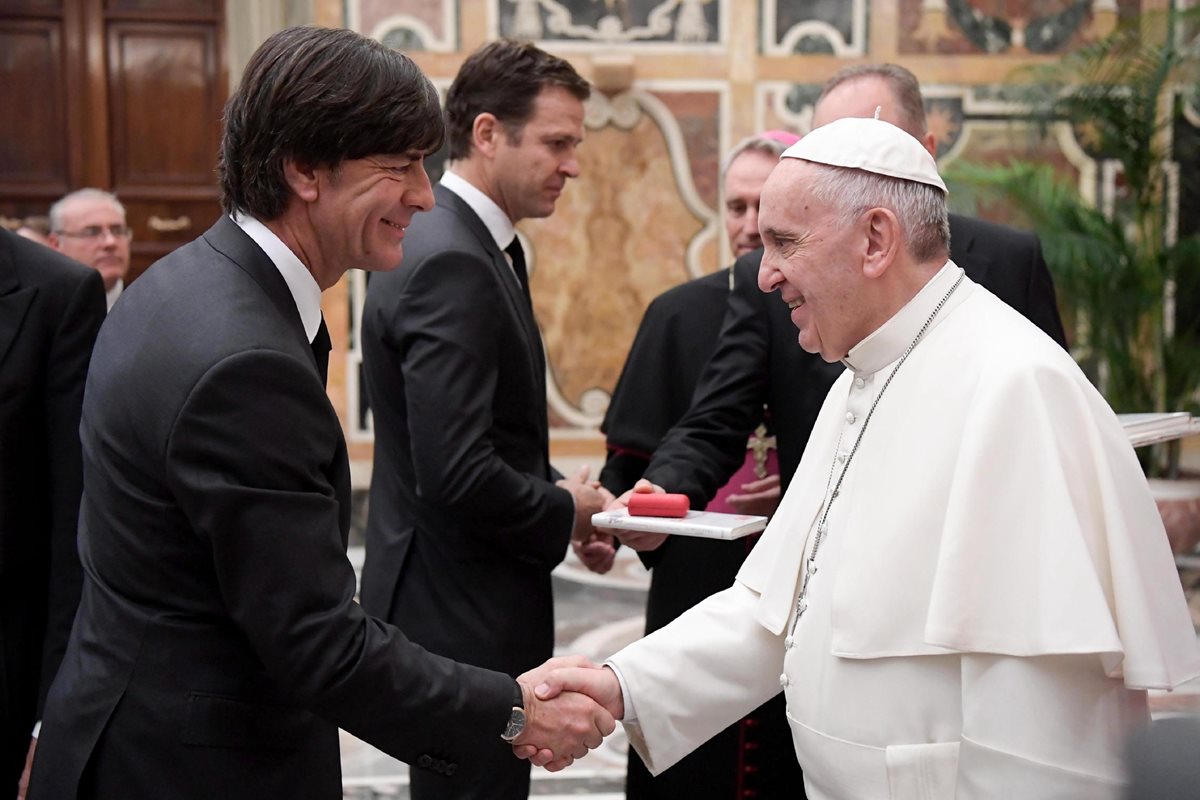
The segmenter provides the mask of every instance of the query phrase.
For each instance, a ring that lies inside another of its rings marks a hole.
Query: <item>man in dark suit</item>
[[[63,656],[79,596],[82,578],[75,546],[81,486],[79,424],[85,377],[96,335],[105,317],[104,286],[99,274],[44,246],[0,228],[0,732],[1,740],[0,796],[13,797],[49,687]]]
[[[757,276],[762,249],[738,257],[721,334],[695,390],[690,409],[665,436],[645,468],[644,477],[670,491],[688,494],[694,507],[704,507],[744,461],[746,437],[760,421],[764,403],[768,406],[777,443],[782,490],[789,485],[828,390],[843,368],[840,363],[830,364],[800,348],[787,305],[759,290]],[[1035,236],[966,217],[950,215],[952,259],[972,277],[1026,316],[1062,345],[1065,340],[1051,281]],[[661,628],[700,600],[731,585],[748,551],[740,544],[636,534],[620,538],[640,550],[643,562],[655,572],[647,610],[648,623]],[[882,118],[900,125],[936,155],[936,141],[927,129],[919,85],[910,72],[894,65],[865,65],[842,70],[827,83],[815,110],[814,127],[845,116],[871,116],[878,105]],[[721,745],[716,739],[653,780],[632,752],[629,785],[648,796],[674,796],[684,790],[690,797],[720,800],[731,795],[716,780],[692,777],[706,774],[720,764]],[[772,794],[790,785],[799,797],[803,792],[791,751],[771,761],[757,757],[752,781]],[[772,744],[789,743],[790,735],[781,727],[755,733]],[[783,720],[781,699],[777,696],[759,711],[767,720]],[[729,730],[717,738],[732,738]]]
[[[567,179],[579,175],[575,150],[583,136],[583,105],[590,88],[568,63],[531,45],[500,40],[483,46],[466,60],[448,91],[446,108],[451,167],[435,190],[436,209],[414,220],[407,234],[404,261],[396,271],[372,276],[365,301],[362,337],[366,380],[375,423],[375,452],[362,587],[363,608],[398,625],[413,641],[436,653],[517,676],[552,654],[554,632],[550,572],[562,559],[573,531],[579,539],[591,534],[590,516],[603,506],[602,494],[583,477],[563,481],[550,467],[543,345],[530,303],[524,255],[513,225],[523,218],[550,216]],[[412,772],[413,798],[525,798],[529,789],[529,765],[513,761],[511,750],[490,742],[453,776],[420,769]]]
[[[514,678],[431,655],[390,626],[368,617],[354,601],[354,573],[344,553],[350,518],[348,461],[340,424],[324,390],[329,338],[320,310],[320,294],[352,267],[386,271],[400,261],[406,226],[433,202],[422,159],[441,144],[443,130],[435,88],[406,56],[350,31],[295,27],[272,36],[258,49],[227,106],[219,167],[225,215],[207,232],[152,266],[115,305],[96,344],[82,414],[84,489],[80,518],[80,553],[85,575],[79,610],[62,668],[50,692],[30,788],[30,798],[341,798],[338,726],[399,758],[449,774],[485,740],[547,738],[556,754],[580,755],[610,723],[576,696],[574,705],[589,718],[568,734],[557,709],[538,703]]]

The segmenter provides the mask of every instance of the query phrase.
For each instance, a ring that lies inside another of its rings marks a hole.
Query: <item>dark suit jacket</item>
[[[48,248],[0,229],[0,738],[0,796],[14,797],[33,726],[63,655],[78,600],[82,578],[75,546],[81,483],[79,420],[86,373],[95,337],[105,317],[104,285],[98,273]]]
[[[354,601],[354,573],[345,555],[349,521],[349,468],[340,424],[326,394],[292,296],[275,266],[235,224],[223,216],[206,234],[158,262],[122,295],[97,339],[83,407],[84,494],[80,517],[80,552],[85,574],[81,604],[62,669],[50,693],[33,773],[32,798],[341,798],[338,725],[406,762],[422,757],[449,765],[463,749],[497,737],[509,717],[514,682],[505,676],[452,663],[416,647],[394,628],[369,618]]]
[[[393,621],[411,638],[434,652],[515,675],[541,663],[552,654],[554,632],[550,572],[564,557],[575,515],[571,494],[553,484],[549,458],[543,346],[533,314],[503,254],[478,216],[454,193],[438,185],[434,210],[416,216],[406,233],[403,262],[397,271],[372,275],[364,308],[362,343],[367,386],[374,417],[375,445],[361,602],[369,612]]]
[[[761,250],[742,257],[735,264],[735,283],[718,343],[699,383],[689,412],[668,432],[645,472],[646,477],[670,491],[687,493],[695,506],[706,504],[742,462],[746,439],[756,425],[764,402],[770,410],[777,442],[782,485],[785,490],[800,460],[811,429],[830,386],[843,369],[841,363],[828,364],[801,349],[787,308],[776,293],[764,294],[756,286]],[[1057,308],[1053,285],[1035,235],[966,217],[950,215],[951,257],[968,275],[1017,310],[1065,347],[1065,336]]]

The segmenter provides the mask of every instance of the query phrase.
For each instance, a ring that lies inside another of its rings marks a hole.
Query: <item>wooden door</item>
[[[90,185],[114,191],[125,205],[134,234],[129,282],[165,253],[204,231],[220,214],[215,171],[222,107],[228,90],[222,36],[223,0],[7,0],[0,15],[0,75],[0,108],[20,111],[0,115],[0,224],[11,226],[24,215],[45,213],[52,202],[72,189]]]

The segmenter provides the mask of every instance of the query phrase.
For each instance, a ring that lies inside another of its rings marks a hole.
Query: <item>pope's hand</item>
[[[769,475],[762,479],[742,484],[739,493],[728,495],[726,499],[730,506],[739,513],[743,514],[763,516],[771,516],[778,507],[781,497],[780,475]]]
[[[620,685],[613,671],[607,667],[563,665],[543,674],[542,679],[533,691],[540,702],[555,703],[574,696],[586,696],[604,710],[610,720],[620,719],[624,714],[624,708]],[[543,746],[532,738],[526,741],[520,736],[513,746],[514,754],[521,758],[527,758],[535,765],[554,771],[569,765],[573,758],[564,763],[558,751]],[[608,735],[615,726],[615,721],[604,735]]]
[[[661,546],[667,538],[667,534],[628,530],[624,529],[601,529],[607,532],[611,532],[621,543],[638,551],[645,551],[654,550]],[[665,490],[646,479],[639,479],[633,488],[611,502],[606,506],[605,512],[628,507],[629,498],[635,493],[664,493]]]
[[[551,659],[541,666],[518,677],[523,693],[526,722],[525,728],[513,743],[514,753],[552,771],[558,771],[601,744],[602,740],[615,729],[615,721],[610,712],[588,696],[562,686],[552,693],[543,692],[541,697],[534,689],[548,683],[553,674],[560,669],[596,672],[601,671],[584,657],[572,656]]]

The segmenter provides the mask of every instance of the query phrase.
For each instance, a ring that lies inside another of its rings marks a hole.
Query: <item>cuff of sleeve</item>
[[[614,662],[610,661],[605,661],[603,666],[611,669],[618,681],[621,692],[624,712],[621,721],[625,723],[635,723],[637,719],[636,713],[631,696],[629,692],[624,678],[620,670]]]

